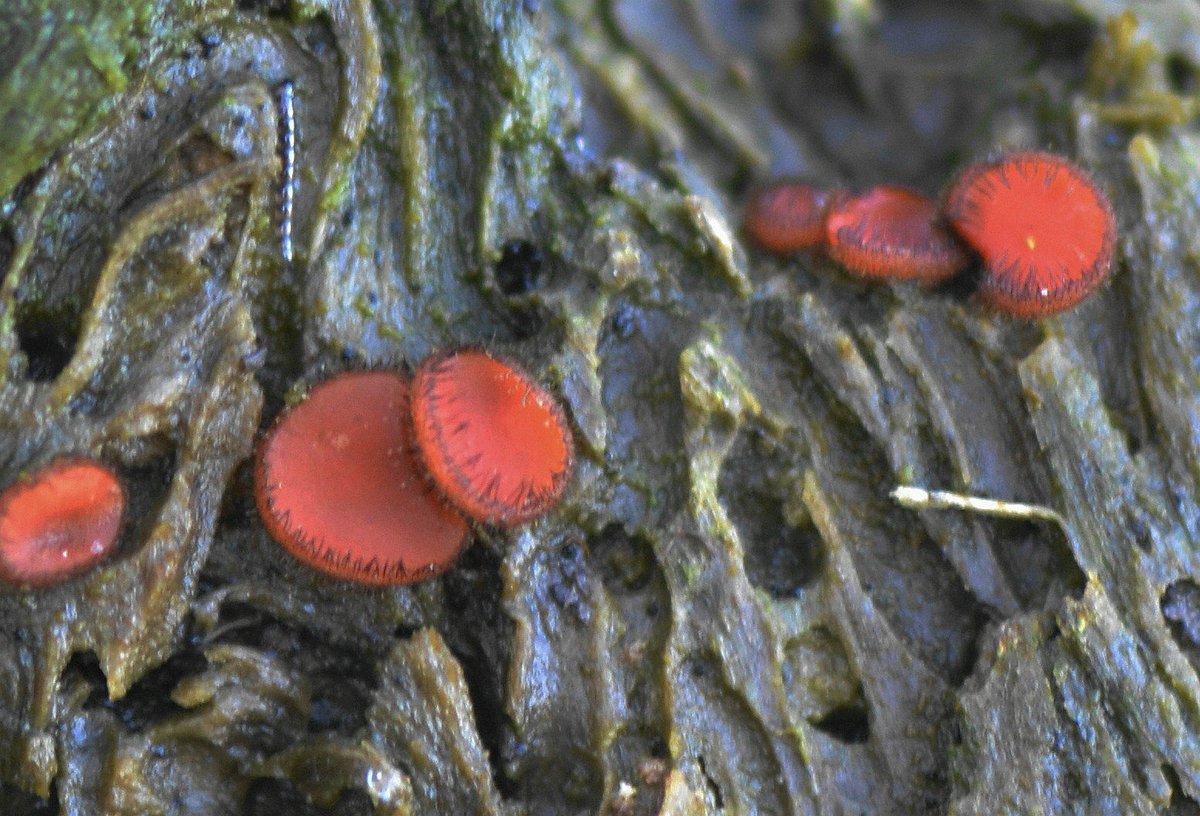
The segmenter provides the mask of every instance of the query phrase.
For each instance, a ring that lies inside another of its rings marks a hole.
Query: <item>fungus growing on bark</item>
[[[470,349],[438,354],[424,361],[416,372],[413,390],[413,424],[418,453],[431,479],[452,504],[477,521],[502,525],[519,524],[545,512],[560,498],[568,483],[573,461],[572,438],[562,410],[554,398],[522,370],[483,351]]]
[[[837,194],[795,181],[782,181],[760,188],[751,194],[745,209],[745,228],[749,237],[763,248],[776,253],[783,253],[822,248],[825,243],[825,221],[826,215]]]
[[[1107,197],[1084,170],[1065,158],[1041,151],[1017,152],[969,166],[951,185],[945,199],[945,216],[956,231],[982,258],[984,275],[976,295],[984,304],[1020,317],[1036,317],[1057,313],[1078,303],[1099,286],[1111,270],[1116,230],[1114,213]]]
[[[962,271],[969,262],[969,257],[950,231],[943,224],[936,203],[924,196],[904,188],[884,185],[873,188],[860,195],[842,198],[831,207],[825,222],[828,255],[853,274],[872,279],[913,280],[929,284],[945,281]]]
[[[35,587],[51,586],[88,570],[106,557],[116,545],[126,504],[125,494],[119,478],[106,466],[88,458],[67,456],[57,458],[38,470],[8,486],[0,495],[0,578],[10,583]]]
[[[462,550],[468,537],[467,523],[430,489],[413,454],[409,415],[410,382],[404,374],[381,372],[345,372],[314,386],[305,399],[282,414],[257,448],[254,489],[259,512],[273,538],[299,561],[333,576],[370,585],[410,584],[445,572]]]

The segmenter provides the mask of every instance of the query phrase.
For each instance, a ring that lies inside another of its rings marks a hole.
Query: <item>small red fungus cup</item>
[[[1060,312],[1080,302],[1100,286],[1111,270],[1116,232],[1114,212],[1107,196],[1082,168],[1061,156],[1038,151],[1024,151],[971,165],[951,184],[945,196],[944,211],[951,226],[982,259],[984,274],[976,295],[982,303],[1017,317],[1034,318]]]
[[[374,586],[414,583],[443,573],[462,552],[468,537],[468,524],[431,490],[413,453],[409,418],[410,380],[403,374],[379,371],[342,373],[314,386],[303,401],[281,414],[256,451],[255,496],[260,515],[273,538],[294,557],[309,566],[334,577]]]
[[[419,456],[429,476],[450,503],[478,522],[500,525],[523,523],[545,512],[560,499],[568,483],[573,463],[573,439],[560,405],[528,373],[481,350],[469,349],[435,354],[421,364],[415,374],[412,400],[414,436]]]
[[[771,252],[781,254],[822,248],[825,244],[825,217],[838,194],[795,181],[780,181],[760,188],[751,193],[745,208],[744,224],[747,235],[754,243]]]
[[[126,504],[126,497],[119,478],[105,465],[85,457],[65,456],[53,460],[43,467],[7,487],[0,495],[0,579],[9,583],[32,587],[52,586],[89,570],[110,554],[117,543]]]
[[[905,188],[885,185],[875,187],[859,195],[842,197],[831,208],[825,221],[827,251],[830,257],[857,276],[878,280],[917,281],[927,285],[945,281],[963,271],[969,263],[969,257],[953,235],[943,224],[937,204],[929,198]]]

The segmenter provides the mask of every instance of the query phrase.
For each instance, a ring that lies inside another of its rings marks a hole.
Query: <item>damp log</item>
[[[117,554],[94,571],[47,590],[0,590],[0,811],[42,814],[632,814],[1193,813],[1200,807],[1200,140],[1195,124],[1200,17],[1190,0],[913,4],[836,0],[818,4],[555,0],[209,0],[14,0],[0,14],[0,482],[65,453],[96,455],[121,474],[130,502]],[[458,566],[433,582],[385,589],[362,588],[306,570],[274,545],[255,511],[248,458],[260,433],[304,385],[342,369],[406,369],[436,350],[476,343],[519,362],[562,400],[576,441],[577,469],[561,506],[513,530],[480,527]],[[826,189],[903,184],[935,197],[963,162],[1017,145],[1053,149],[1085,164],[1112,195],[1120,226],[1113,279],[1079,307],[1044,321],[1015,321],[983,311],[965,293],[856,281],[815,253],[776,258],[745,243],[739,225],[746,195],[774,177],[800,177]],[[1064,524],[897,507],[887,496],[900,483],[1050,506]],[[284,251],[283,186],[290,177],[292,258]],[[280,114],[284,86],[293,97],[293,122]]]

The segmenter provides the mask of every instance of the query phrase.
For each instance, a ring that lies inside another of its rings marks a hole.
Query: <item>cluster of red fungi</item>
[[[481,350],[469,349],[432,355],[413,374],[391,371],[344,372],[322,382],[277,419],[256,450],[255,497],[262,519],[274,539],[296,558],[332,576],[370,585],[409,584],[444,572],[466,545],[471,522],[504,526],[528,521],[549,509],[565,490],[573,463],[572,438],[562,411],[551,395],[519,368]],[[775,252],[822,250],[852,273],[867,278],[937,284],[961,274],[976,261],[983,274],[975,296],[990,307],[1020,317],[1042,317],[1074,306],[1102,283],[1111,268],[1115,239],[1114,211],[1103,192],[1082,169],[1060,156],[1029,150],[974,164],[952,182],[940,203],[901,187],[881,186],[856,195],[786,181],[760,191],[748,203],[746,229],[754,241]],[[55,584],[94,567],[116,547],[126,503],[122,482],[110,468],[92,459],[70,456],[57,458],[0,492],[0,580],[36,588]]]
[[[297,559],[329,575],[373,586],[410,583],[436,576],[449,567],[467,544],[471,522],[503,526],[531,520],[554,506],[567,486],[573,463],[573,441],[561,407],[527,372],[484,351],[468,349],[432,355],[412,373],[380,370],[340,373],[313,386],[305,398],[279,416],[258,445],[255,460],[255,498],[265,526],[277,542]],[[105,465],[85,457],[59,457],[0,492],[0,580],[27,587],[47,587],[89,570],[115,549],[126,505],[121,480]]]
[[[972,165],[951,182],[940,203],[903,187],[879,186],[857,195],[841,190],[827,191],[797,182],[780,182],[755,192],[747,205],[745,226],[749,237],[764,248],[777,253],[820,249],[854,275],[874,280],[915,281],[929,286],[951,280],[977,264],[982,273],[974,296],[982,303],[998,311],[1029,319],[1061,312],[1083,300],[1105,280],[1112,265],[1116,232],[1114,213],[1107,196],[1083,169],[1061,156],[1039,151],[1022,151]]]
[[[259,511],[273,537],[296,558],[333,576],[373,585],[410,583],[438,575],[450,566],[467,543],[470,521],[503,526],[525,522],[545,512],[560,498],[568,482],[574,456],[571,435],[560,406],[528,373],[483,351],[471,349],[437,354],[423,361],[412,377],[393,371],[344,372],[315,386],[305,400],[281,415],[259,446],[256,462],[255,492]]]

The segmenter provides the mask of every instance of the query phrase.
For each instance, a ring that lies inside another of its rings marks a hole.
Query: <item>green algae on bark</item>
[[[113,562],[49,592],[0,591],[0,808],[69,813],[536,813],[541,814],[1186,812],[1200,800],[1200,609],[1197,327],[1200,143],[1193,122],[1198,24],[1184,2],[826,3],[463,2],[384,0],[106,5],[61,1],[0,30],[0,206],[0,476],[6,481],[58,452],[81,451],[111,460],[129,483],[132,519]],[[245,457],[295,384],[346,368],[409,366],[434,349],[479,342],[520,360],[563,396],[579,442],[579,471],[560,509],[512,532],[483,529],[455,571],[421,586],[371,591],[312,574],[277,551],[254,514]],[[952,294],[863,285],[816,258],[773,259],[742,245],[737,204],[754,178],[795,171],[838,186],[892,179],[936,191],[964,158],[1005,146],[1048,143],[1080,156],[1114,194],[1122,225],[1119,268],[1109,286],[1074,312],[1032,325],[983,314]],[[886,494],[901,482],[1052,505],[1066,527],[897,508]],[[277,86],[292,82],[297,112],[296,263],[280,253]],[[530,291],[508,292],[492,266],[513,238],[540,249],[544,266]]]

